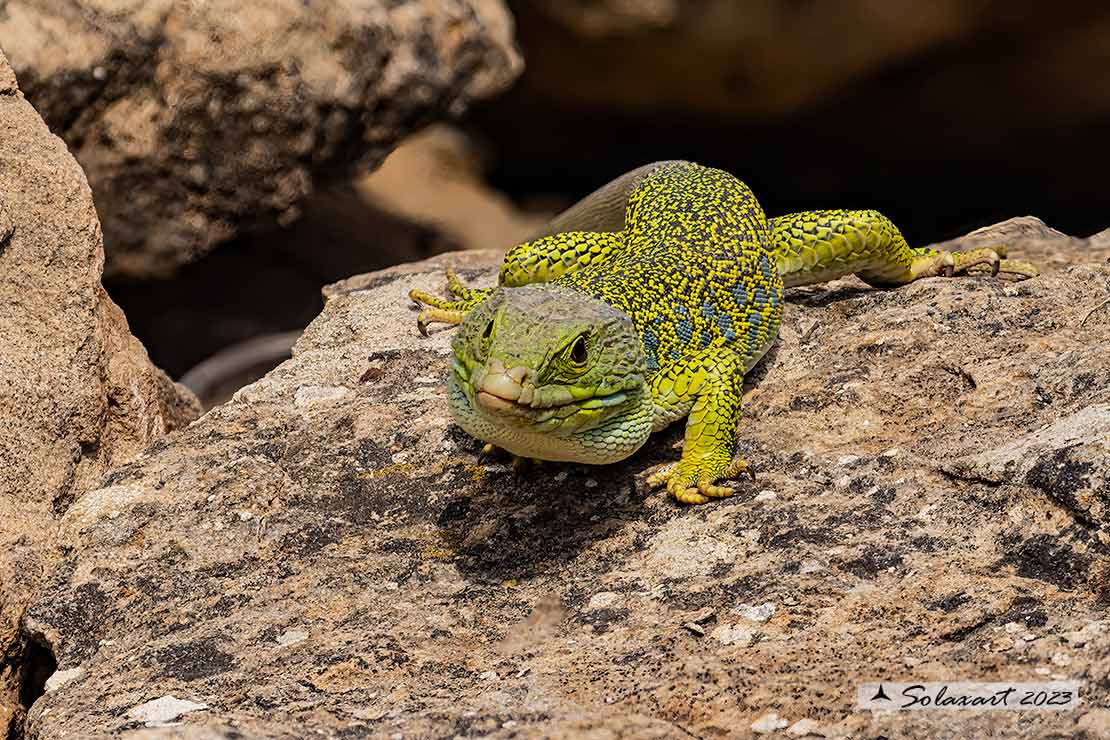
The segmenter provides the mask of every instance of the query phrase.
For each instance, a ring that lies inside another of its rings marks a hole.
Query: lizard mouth
[[[477,390],[475,397],[476,404],[485,411],[500,415],[527,416],[529,411],[533,411],[531,407],[520,403],[513,399],[506,398],[500,395],[483,390]]]
[[[475,402],[483,410],[497,415],[526,416],[535,398],[534,388],[529,383],[526,387],[525,383],[528,373],[526,368],[520,366],[507,369],[497,360],[491,360],[484,372],[478,372],[471,378]]]
[[[596,389],[581,389],[561,385],[535,386],[529,381],[527,369],[517,367],[506,369],[494,359],[485,368],[479,369],[463,380],[473,404],[480,413],[539,431],[553,431],[559,428],[577,428],[597,422],[608,416],[610,411],[626,402],[630,396],[626,390],[620,390],[600,395]]]

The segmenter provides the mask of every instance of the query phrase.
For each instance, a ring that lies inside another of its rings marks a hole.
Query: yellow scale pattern
[[[647,175],[630,196],[622,245],[611,247],[605,260],[591,261],[553,281],[601,299],[627,313],[638,330],[649,365],[649,380],[655,411],[655,430],[688,415],[683,456],[678,466],[665,472],[677,496],[697,502],[712,494],[727,495],[730,489],[712,484],[730,467],[740,410],[743,375],[773,343],[782,317],[783,289],[765,216],[749,187],[724,171],[673,162],[662,166]]]
[[[653,430],[688,416],[682,459],[651,477],[648,482],[665,484],[680,501],[697,504],[733,491],[715,482],[747,469],[743,461],[731,461],[740,413],[742,378],[774,342],[781,319],[784,287],[819,282],[854,273],[876,287],[900,285],[921,277],[964,272],[977,265],[1030,278],[1038,273],[1032,265],[1001,259],[1002,246],[960,253],[910,248],[891,221],[876,211],[810,211],[767,220],[749,187],[726,172],[685,162],[666,162],[649,171],[628,196],[623,232],[568,231],[518,245],[507,253],[498,280],[506,288],[549,282],[597,298],[629,316],[643,347],[653,407]],[[450,287],[457,300],[448,301],[415,290],[411,297],[429,306],[420,319],[458,323],[498,288],[469,289],[449,275]]]

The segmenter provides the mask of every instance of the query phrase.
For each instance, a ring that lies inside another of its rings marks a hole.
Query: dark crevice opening
[[[42,639],[30,638],[27,643],[20,665],[19,674],[19,699],[21,706],[28,710],[38,698],[44,695],[47,681],[57,669],[57,661],[50,647]]]

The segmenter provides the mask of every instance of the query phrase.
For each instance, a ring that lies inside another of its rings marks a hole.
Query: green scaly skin
[[[411,298],[427,306],[418,319],[422,331],[433,321],[462,324],[452,344],[455,357],[448,383],[452,415],[464,430],[519,457],[601,464],[622,460],[642,446],[650,434],[682,418],[687,418],[682,459],[649,477],[649,485],[663,484],[682,503],[701,503],[733,492],[717,482],[747,470],[747,463],[733,458],[743,375],[755,365],[775,340],[782,315],[784,287],[819,282],[854,273],[876,287],[893,287],[924,277],[964,273],[976,268],[1031,278],[1038,273],[1032,265],[1004,260],[1002,246],[959,253],[910,248],[891,221],[875,211],[813,211],[767,220],[750,189],[729,173],[684,162],[667,162],[639,169],[615,182],[628,190],[593,195],[558,221],[613,222],[613,207],[625,209],[622,231],[565,231],[536,238],[507,252],[496,288],[469,289],[448,273],[451,301],[413,290]]]

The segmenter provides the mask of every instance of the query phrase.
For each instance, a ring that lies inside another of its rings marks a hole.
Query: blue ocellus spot
[[[735,339],[736,335],[732,325],[732,318],[729,314],[721,313],[717,315],[717,323],[720,330],[726,339],[730,340]]]
[[[760,259],[760,264],[763,275],[769,282],[773,282],[773,275],[772,266],[767,256],[763,255]]]

